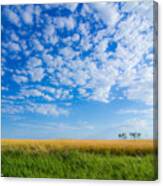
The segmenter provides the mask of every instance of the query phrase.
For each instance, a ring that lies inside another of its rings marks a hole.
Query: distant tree
[[[125,133],[120,133],[119,132],[118,137],[122,139],[127,139],[127,134]]]
[[[128,134],[132,137],[131,138],[135,139],[138,138],[136,139],[140,138],[141,134],[142,133],[136,132],[131,132]]]
[[[127,139],[127,134],[126,133],[122,133],[122,135],[123,139]]]
[[[141,133],[139,131],[137,134],[137,138],[140,138],[141,137]]]
[[[121,132],[120,134],[119,132],[118,137],[121,138],[122,136]]]
[[[131,138],[135,139],[136,135],[136,133],[135,132],[131,132],[128,134],[132,137]]]

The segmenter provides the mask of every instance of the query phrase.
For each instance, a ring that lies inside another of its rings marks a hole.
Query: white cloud
[[[75,2],[66,4],[66,7],[72,12],[74,12],[76,9],[78,5],[78,3],[73,3]]]
[[[79,69],[79,70],[76,71],[76,73],[74,73],[73,77],[78,85],[84,85],[88,82],[87,81],[90,77],[87,71]]]
[[[4,86],[1,86],[1,90],[4,91],[9,91],[9,88]]]
[[[44,30],[44,35],[43,36],[46,42],[51,44],[54,45],[58,42],[58,38],[55,30],[55,24],[54,23],[50,23],[48,24],[47,24]]]
[[[75,21],[76,20],[71,17],[70,16],[67,20],[66,25],[68,30],[70,30],[74,29],[75,25],[76,25]]]
[[[79,26],[79,33],[87,37],[88,38],[90,31],[90,27],[89,23],[80,23]]]
[[[89,7],[86,3],[83,9],[79,16],[88,16],[85,22],[80,21],[77,27],[77,13],[73,16],[65,17],[52,17],[46,13],[41,15],[45,18],[39,17],[41,14],[39,7],[36,12],[38,24],[40,23],[45,26],[40,28],[39,32],[31,34],[32,42],[32,48],[30,48],[29,41],[23,39],[19,41],[20,37],[11,31],[11,38],[12,42],[2,44],[6,51],[9,45],[11,50],[18,51],[22,49],[23,53],[28,58],[26,64],[25,70],[20,72],[18,70],[12,78],[18,83],[23,83],[27,82],[27,76],[38,86],[34,92],[28,92],[28,95],[39,96],[49,103],[54,100],[73,99],[73,89],[78,91],[77,96],[94,101],[98,101],[106,103],[113,99],[114,93],[112,89],[115,85],[122,94],[121,96],[125,97],[131,101],[140,101],[148,105],[153,105],[153,65],[152,67],[153,56],[150,51],[153,46],[153,34],[151,14],[152,8],[146,4],[142,3],[136,3],[132,8],[129,3],[125,3],[121,10],[117,9],[117,4],[113,3],[97,3],[92,10],[93,3]],[[23,19],[26,24],[33,24],[33,10],[32,6],[25,6],[26,10],[20,13]],[[8,17],[13,24],[21,25],[19,17],[15,10],[8,10]],[[75,33],[70,36],[62,38],[58,33],[58,30],[63,31],[62,28],[66,28],[70,33],[75,27]],[[100,29],[95,29],[95,33],[89,32],[94,28],[90,19],[90,14],[95,8],[98,12],[91,15],[91,19],[95,21],[95,27],[100,27]],[[118,45],[115,51],[107,51],[109,42],[114,42]],[[125,11],[131,13],[129,16],[122,20],[120,19]],[[76,10],[77,5],[72,4],[70,8],[72,12]],[[47,85],[41,88],[40,82],[44,79]],[[58,110],[53,108],[53,111],[48,111],[47,114],[53,112],[54,116]],[[145,65],[144,57],[151,62]],[[20,59],[20,56],[16,55],[14,60]],[[21,31],[22,36],[28,32]],[[101,21],[107,25],[107,28],[101,23]],[[35,52],[34,57],[30,57]],[[141,14],[145,11],[146,15]],[[44,7],[50,8],[48,5]],[[62,42],[62,47],[59,47]],[[61,88],[64,85],[65,89]],[[19,91],[23,90],[24,86]]]
[[[72,17],[57,17],[55,21],[56,24],[58,28],[63,29],[63,28],[67,28],[67,30],[73,30],[76,25],[75,19]]]
[[[43,51],[44,49],[43,45],[42,45],[38,39],[34,39],[33,42],[34,45],[38,51]]]
[[[30,112],[37,113],[45,115],[49,115],[56,116],[65,115],[65,116],[69,114],[70,113],[66,110],[62,108],[55,106],[57,105],[51,104],[37,104],[31,103],[28,107],[28,109]]]
[[[135,74],[134,79],[132,79],[129,85],[127,90],[125,91],[125,95],[126,95],[128,99],[133,100],[138,100],[142,101],[148,105],[153,105],[153,67],[143,66],[141,64],[140,68],[142,69],[137,70],[137,72]]]
[[[37,88],[33,89],[35,88],[31,89],[33,88],[29,89],[22,89],[21,91],[21,95],[27,97],[25,98],[33,97],[34,98],[39,97],[45,100],[45,101],[49,101],[50,102],[54,100],[54,96],[53,98],[52,96],[48,94],[43,92],[42,89],[39,88],[35,89]]]
[[[36,57],[33,57],[27,61],[27,64],[28,68],[32,68],[41,66],[42,64],[42,60],[40,58]]]
[[[28,82],[28,78],[25,76],[19,75],[15,75],[14,73],[13,77],[14,81],[18,83],[19,84]]]
[[[22,17],[25,23],[28,24],[33,24],[33,5],[27,5],[25,9],[22,13]]]
[[[86,51],[91,49],[92,48],[92,44],[88,38],[82,38],[80,44],[80,45],[82,49],[82,50]]]
[[[12,32],[11,36],[10,36],[12,41],[17,42],[19,41],[19,39],[18,35],[14,32]]]
[[[19,44],[14,42],[12,42],[9,44],[9,48],[12,50],[17,52],[21,50]]]
[[[6,114],[7,112],[8,116],[10,114],[19,114],[24,112],[24,106],[22,105],[10,104],[9,106],[7,103],[3,103],[5,104],[2,104],[2,113]]]
[[[36,125],[32,123],[27,123],[29,124],[24,123],[20,123],[20,125],[18,122],[19,127],[28,128],[36,129],[50,131],[48,130],[53,131],[59,130],[60,131],[71,130],[69,131],[76,130],[80,130],[78,131],[85,130],[94,130],[95,127],[92,125],[74,125],[67,123],[56,123],[52,122],[54,123],[40,123]]]
[[[108,26],[112,28],[116,25],[120,18],[120,14],[119,13],[116,5],[112,3],[103,2],[101,3],[96,3],[92,4],[95,9],[97,10],[101,18]]]
[[[35,82],[36,81],[41,81],[44,77],[45,76],[44,69],[42,66],[42,60],[40,58],[34,57],[30,59],[29,60],[27,63],[27,65],[28,71],[27,71],[31,78],[31,80]]]
[[[80,35],[76,33],[72,36],[72,41],[74,41],[74,42],[79,40],[80,39]]]
[[[136,118],[132,119],[131,119],[127,121],[126,122],[126,123],[119,126],[119,130],[127,132],[127,131],[130,132],[140,132],[144,131],[143,132],[148,130],[150,126],[149,127],[149,123],[145,120]]]
[[[42,80],[43,79],[45,75],[44,70],[42,67],[38,67],[28,70],[29,73],[31,77],[31,80],[34,82],[38,81],[38,82]]]
[[[73,48],[69,47],[65,47],[61,49],[60,50],[60,54],[64,56],[64,58],[69,59],[71,59],[78,55],[78,52],[73,50]]]
[[[125,3],[121,10],[124,14],[124,12],[129,12],[133,13],[138,14],[143,18],[144,17],[150,21],[152,20],[153,16],[153,14],[151,10],[153,5],[153,1],[136,1],[138,2],[126,3]]]
[[[84,97],[88,97],[89,95],[88,91],[84,88],[79,88],[78,91],[80,95]]]
[[[11,9],[7,9],[6,12],[7,16],[11,22],[17,26],[20,26],[20,19],[18,15],[16,14],[18,13],[16,13],[12,10]]]
[[[12,114],[20,114],[29,112],[32,113],[36,113],[49,116],[61,116],[59,115],[67,116],[69,113],[69,111],[59,107],[53,104],[48,103],[44,104],[38,103],[32,103],[29,101],[30,102],[26,102],[20,105],[21,104],[15,104],[15,102],[10,102],[10,104],[6,103],[2,105],[2,111],[3,113]]]
[[[118,113],[123,114],[135,114],[133,115],[145,114],[149,115],[153,114],[153,109],[151,108],[147,109],[124,109],[119,111]]]
[[[30,96],[34,97],[38,97],[43,95],[42,92],[36,89],[24,89],[26,90],[22,90],[21,93],[23,96],[30,97]]]
[[[45,53],[43,55],[43,59],[49,67],[53,67],[53,69],[55,65],[55,61],[52,55]]]
[[[56,88],[55,88],[48,86],[42,86],[38,87],[39,90],[49,92],[47,93],[54,94],[56,92]]]

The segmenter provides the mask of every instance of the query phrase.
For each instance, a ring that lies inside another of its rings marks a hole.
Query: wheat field
[[[46,178],[59,178],[101,179],[131,180],[153,180],[157,179],[157,156],[156,141],[150,140],[72,140],[25,140],[5,139],[1,140],[2,158],[2,174],[6,177],[23,177]]]
[[[58,150],[62,150],[75,149],[83,151],[93,151],[97,152],[108,151],[112,153],[123,154],[121,153],[132,154],[142,154],[151,153],[155,151],[156,149],[156,141],[150,140],[16,140],[4,139],[6,140],[2,140],[2,151],[8,150],[13,151],[19,150],[19,151],[36,152],[52,152]]]

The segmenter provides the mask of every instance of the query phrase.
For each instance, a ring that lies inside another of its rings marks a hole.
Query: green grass
[[[43,152],[35,153],[30,153],[23,151],[6,151],[2,152],[2,166],[1,164],[3,176],[8,177],[30,177],[37,178],[35,177],[46,178],[69,178],[73,179],[77,178],[90,179],[99,179],[134,180],[153,180],[157,179],[155,163],[155,159],[153,154],[149,154],[136,156],[126,155],[118,155],[112,154],[108,152],[102,153],[78,151],[79,150],[66,150],[68,151],[61,150],[57,150],[59,151],[48,153]]]

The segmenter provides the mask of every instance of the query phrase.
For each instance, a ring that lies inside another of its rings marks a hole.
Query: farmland
[[[75,179],[79,178],[88,179],[115,179],[119,180],[121,179],[128,180],[154,180],[157,178],[156,153],[155,142],[151,140],[6,140],[2,140],[2,170],[3,176],[10,177],[31,177],[60,178],[68,178]]]

